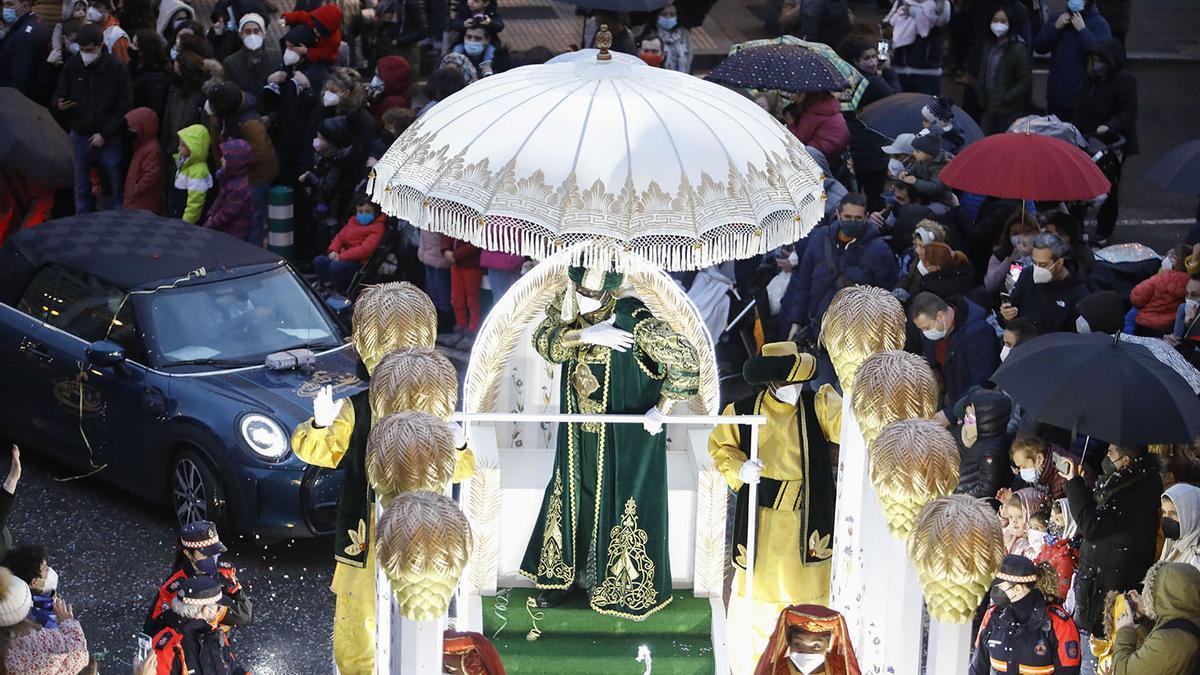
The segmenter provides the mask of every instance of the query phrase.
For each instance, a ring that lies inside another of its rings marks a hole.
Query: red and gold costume
[[[822,606],[812,605],[795,605],[786,608],[780,614],[775,628],[755,671],[755,675],[787,675],[798,673],[789,659],[789,647],[788,628],[793,626],[809,633],[828,633],[832,635],[823,670],[824,675],[862,675],[853,648],[849,640],[846,622],[840,613]]]

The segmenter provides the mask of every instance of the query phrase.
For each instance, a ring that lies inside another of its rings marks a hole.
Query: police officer
[[[231,652],[227,631],[220,628],[220,623],[231,607],[231,601],[218,581],[207,575],[180,580],[169,608],[160,615],[160,628],[152,637],[152,647],[157,657],[159,673],[165,675],[245,675],[249,672],[238,663]]]
[[[186,580],[198,577],[208,577],[218,582],[224,596],[228,601],[228,610],[223,613],[221,624],[226,627],[250,625],[252,618],[252,602],[238,580],[235,569],[230,563],[221,561],[220,556],[228,550],[220,541],[214,524],[208,521],[196,521],[183,527],[180,536],[180,545],[170,575],[160,588],[154,603],[145,622],[145,634],[152,635],[158,630],[162,615],[170,609],[173,600]]]
[[[1011,554],[1004,557],[990,593],[992,605],[987,611],[977,638],[976,648],[969,671],[969,675],[1079,675],[1081,658],[1079,632],[1070,616],[1058,604],[1049,604],[1040,588],[1053,589],[1057,587],[1057,573],[1047,564],[1036,566],[1028,558]]]

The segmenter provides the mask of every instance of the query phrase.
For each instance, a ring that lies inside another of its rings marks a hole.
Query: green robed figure
[[[536,600],[539,607],[556,607],[578,589],[589,594],[592,610],[639,621],[671,602],[671,576],[668,556],[666,451],[662,422],[673,403],[686,400],[699,390],[698,362],[694,347],[636,298],[616,296],[625,278],[618,272],[573,267],[568,270],[571,284],[548,308],[546,317],[534,332],[534,347],[543,358],[562,366],[560,395],[561,409],[564,413],[645,415],[645,424],[568,423],[559,426],[553,472],[520,571],[543,589]]]

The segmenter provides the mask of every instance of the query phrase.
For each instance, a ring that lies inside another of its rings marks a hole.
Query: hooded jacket
[[[252,198],[248,173],[253,155],[251,145],[243,139],[232,139],[220,144],[220,151],[225,167],[217,172],[217,177],[220,182],[220,188],[216,198],[203,225],[206,228],[219,230],[243,240],[247,239],[251,228]]]
[[[156,31],[165,38],[173,37],[176,31],[170,26],[171,18],[177,11],[184,10],[188,15],[188,21],[195,20],[195,10],[183,0],[162,0],[158,12],[156,23]],[[168,40],[169,45],[172,40]]]
[[[151,109],[143,107],[130,110],[125,116],[128,127],[134,136],[129,169],[125,180],[123,209],[142,209],[162,215],[163,178],[162,153],[157,137],[158,123],[157,117]]]
[[[377,130],[382,128],[382,116],[384,112],[396,108],[405,108],[409,106],[408,94],[411,78],[411,66],[405,58],[397,55],[382,57],[377,63],[376,70],[383,83],[383,89],[369,104],[368,109],[373,119]]]
[[[380,244],[385,230],[386,215],[379,213],[370,224],[362,225],[354,215],[346,222],[333,239],[328,248],[328,252],[337,252],[339,261],[364,264],[368,261]]]
[[[1130,300],[1133,306],[1138,309],[1135,320],[1136,325],[1169,334],[1174,327],[1177,310],[1186,297],[1186,288],[1189,278],[1185,272],[1171,269],[1162,271],[1138,283],[1131,291]]]
[[[1143,597],[1151,598],[1155,621],[1154,626],[1139,647],[1135,627],[1125,627],[1118,629],[1112,662],[1114,675],[1188,675],[1194,672],[1200,662],[1200,589],[1200,570],[1188,564],[1168,563],[1156,568],[1156,572],[1152,577],[1148,575]]]
[[[1169,487],[1162,496],[1163,499],[1170,499],[1174,505],[1180,527],[1180,537],[1176,540],[1169,540],[1164,546],[1160,560],[1166,562],[1193,562],[1196,548],[1200,541],[1200,488],[1186,483],[1176,483]]]
[[[193,224],[198,223],[203,210],[207,193],[213,183],[207,163],[209,150],[210,136],[207,129],[203,125],[195,124],[178,131],[178,136],[190,151],[186,160],[177,153],[172,155],[178,168],[174,182],[174,187],[186,191],[186,204],[182,219]]]
[[[337,60],[338,50],[342,40],[340,29],[342,18],[341,9],[335,4],[327,4],[319,7],[310,12],[300,11],[286,12],[281,16],[288,26],[303,25],[313,29],[317,36],[316,44],[308,50],[306,57],[309,62],[335,64]]]
[[[1121,134],[1126,142],[1123,149],[1126,155],[1134,155],[1140,151],[1137,130],[1138,104],[1137,80],[1127,67],[1125,51],[1119,42],[1110,39],[1094,43],[1085,50],[1088,55],[1097,55],[1109,65],[1109,71],[1103,79],[1086,76],[1080,89],[1074,121],[1075,126],[1086,135],[1094,135],[1098,126],[1107,126],[1111,132]]]
[[[1033,40],[1033,48],[1040,54],[1050,53],[1050,62],[1046,90],[1047,105],[1052,109],[1073,109],[1086,73],[1086,49],[1098,41],[1111,38],[1111,31],[1108,23],[1094,4],[1090,4],[1082,11],[1085,27],[1078,31],[1069,23],[1061,28],[1056,27],[1056,17],[1043,23],[1042,28]]]
[[[104,51],[90,66],[85,66],[79,54],[74,54],[67,61],[60,74],[57,87],[51,102],[51,109],[57,109],[58,102],[64,98],[75,102],[74,106],[64,112],[71,131],[84,136],[100,133],[105,139],[110,141],[123,135],[126,129],[124,116],[131,108],[131,89],[127,70],[124,64]]]
[[[813,104],[805,110],[793,124],[787,127],[803,144],[815,147],[824,154],[830,166],[840,165],[842,155],[849,146],[850,137],[848,127],[840,109],[840,104],[835,97],[827,97]]]
[[[1061,538],[1050,544],[1044,546],[1034,559],[1035,565],[1048,561],[1058,574],[1058,581],[1057,592],[1059,600],[1065,600],[1069,593],[1078,560],[1078,549],[1072,545],[1071,539]]]
[[[210,134],[219,133],[213,137],[227,139],[240,138],[250,144],[252,155],[247,172],[250,185],[259,185],[269,183],[279,174],[279,163],[276,157],[274,146],[262,118],[256,111],[256,102],[253,95],[243,91],[241,105],[237,111],[221,121],[220,130],[210,127]]]
[[[974,405],[976,418],[977,440],[968,448],[963,441],[961,426],[953,427],[954,435],[960,451],[960,472],[959,483],[954,492],[982,499],[995,500],[1000,489],[1011,485],[1013,475],[1010,466],[1009,451],[1013,437],[1007,431],[1012,409],[1011,399],[1003,392],[975,387],[964,396],[962,410],[968,405]]]
[[[962,296],[957,296],[948,301],[954,308],[954,326],[947,336],[938,341],[932,341],[922,335],[923,356],[934,371],[940,371],[944,391],[943,411],[949,420],[955,420],[953,409],[955,405],[972,387],[984,384],[999,365],[1000,341],[988,320],[988,313],[982,307]],[[943,360],[938,359],[939,345],[945,341]]]
[[[895,259],[890,249],[874,227],[869,225],[862,236],[844,245],[837,240],[838,227],[835,222],[816,229],[810,235],[798,268],[794,270],[783,299],[780,316],[784,326],[795,324],[808,327],[814,336],[819,331],[822,318],[836,292],[849,285],[864,284],[889,290],[895,287],[898,271]]]

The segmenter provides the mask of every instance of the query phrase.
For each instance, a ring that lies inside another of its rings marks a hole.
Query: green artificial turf
[[[676,590],[672,604],[640,622],[599,614],[591,610],[581,593],[554,610],[533,610],[544,614],[537,623],[542,633],[535,642],[525,639],[533,624],[526,607],[526,600],[537,593],[534,589],[509,589],[507,609],[501,611],[507,619],[507,625],[496,612],[497,597],[483,597],[484,632],[496,647],[508,673],[586,674],[599,673],[606,675],[642,674],[646,667],[635,660],[641,644],[650,648],[654,674],[710,674],[714,672],[711,642],[711,614],[708,599],[693,597],[688,590]]]

